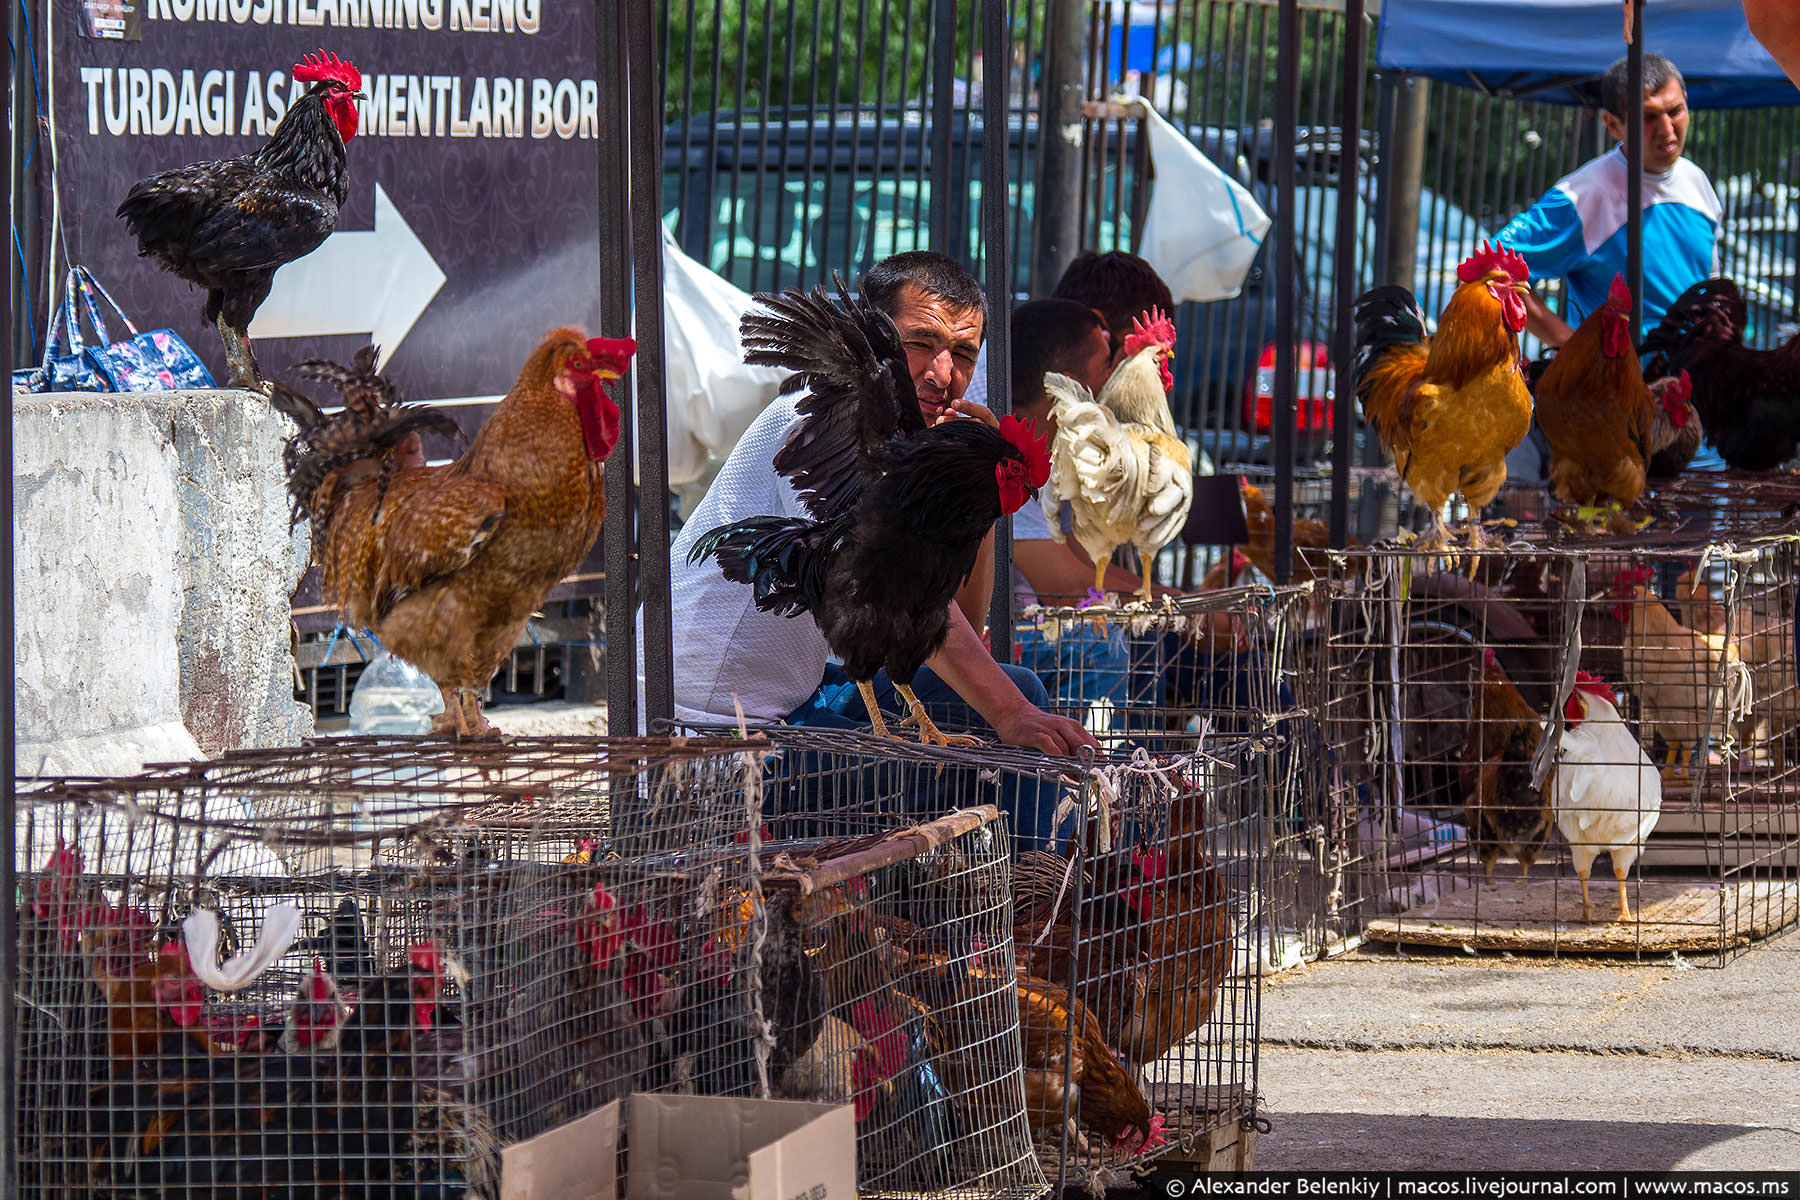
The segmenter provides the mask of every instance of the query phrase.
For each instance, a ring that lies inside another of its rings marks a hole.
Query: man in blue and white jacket
[[[1582,318],[1604,304],[1613,277],[1627,270],[1627,158],[1622,144],[1559,180],[1533,207],[1512,220],[1495,238],[1523,255],[1534,278],[1562,277],[1567,297],[1568,320],[1553,313],[1534,292],[1526,294],[1527,330],[1548,346],[1561,347]],[[1689,126],[1685,83],[1679,71],[1666,56],[1646,52],[1643,56],[1644,115],[1643,242],[1643,315],[1647,331],[1688,287],[1716,274],[1723,208],[1704,170],[1682,157]],[[1627,136],[1630,80],[1627,59],[1620,58],[1602,79],[1603,123],[1610,137],[1622,143]],[[1723,467],[1710,446],[1703,446],[1694,467]]]

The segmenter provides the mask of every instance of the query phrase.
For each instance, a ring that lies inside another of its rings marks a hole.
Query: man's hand
[[[1084,746],[1099,749],[1099,743],[1081,724],[1073,719],[1049,713],[1027,704],[994,722],[995,730],[1001,742],[1011,745],[1037,749],[1049,754],[1071,756]]]
[[[989,407],[961,398],[950,402],[948,408],[939,411],[928,418],[928,424],[934,426],[951,420],[967,418],[977,419],[996,429],[999,427],[999,419]]]

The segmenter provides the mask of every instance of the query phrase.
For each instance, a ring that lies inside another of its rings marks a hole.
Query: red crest
[[[354,92],[361,91],[362,77],[354,65],[327,52],[321,50],[306,57],[293,67],[293,79],[309,83],[325,80],[335,80]]]
[[[1050,471],[1050,459],[1045,441],[1033,434],[1029,425],[1010,414],[1000,419],[1000,433],[1019,453],[1019,458],[1002,458],[995,464],[995,475],[1003,514],[1013,514],[1040,488],[1047,482]]]
[[[1529,278],[1529,268],[1522,256],[1509,247],[1491,244],[1483,240],[1475,253],[1458,266],[1457,274],[1460,282],[1467,283],[1475,281],[1494,271],[1506,273],[1514,283],[1526,282]]]
[[[1149,346],[1156,345],[1172,353],[1176,342],[1176,330],[1168,316],[1158,307],[1152,307],[1143,314],[1133,318],[1133,331],[1123,339],[1123,355],[1128,357]]]

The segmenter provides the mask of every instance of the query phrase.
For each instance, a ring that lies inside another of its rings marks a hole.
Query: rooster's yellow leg
[[[1110,555],[1100,558],[1096,565],[1096,572],[1094,590],[1097,594],[1104,595],[1105,589],[1105,576],[1110,560]]]
[[[1615,868],[1614,872],[1618,882],[1619,890],[1619,918],[1621,922],[1629,923],[1633,920],[1627,901],[1626,876],[1625,872]]]
[[[1592,915],[1588,889],[1588,877],[1584,874],[1579,877],[1581,895],[1583,907],[1583,921],[1592,921]]]
[[[920,744],[947,746],[979,746],[983,744],[980,739],[942,733],[929,718],[922,703],[907,685],[896,682],[896,689],[908,705],[913,719],[918,724]]]
[[[897,738],[887,728],[876,700],[871,681],[857,681],[857,686],[865,704],[874,736],[885,738]]]

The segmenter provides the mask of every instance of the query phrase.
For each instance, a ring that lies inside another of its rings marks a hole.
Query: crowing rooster
[[[801,417],[773,461],[775,470],[793,480],[812,519],[755,516],[702,533],[688,556],[692,564],[715,556],[726,579],[754,586],[756,607],[788,617],[810,614],[862,693],[875,734],[888,737],[870,681],[884,666],[918,724],[921,740],[942,746],[962,741],[939,732],[909,687],[919,667],[943,645],[949,629],[948,605],[974,566],[981,542],[1000,517],[1014,512],[1045,483],[1051,466],[1043,444],[1017,418],[1004,417],[998,431],[978,420],[958,418],[927,429],[893,320],[865,300],[842,293],[835,304],[821,285],[810,294],[795,290],[757,297],[767,311],[747,313],[742,328],[747,362],[796,370],[783,390],[810,389],[796,404]]]
[[[1593,862],[1601,852],[1608,852],[1619,884],[1619,919],[1631,921],[1624,879],[1659,817],[1662,798],[1662,778],[1618,715],[1616,697],[1608,686],[1583,670],[1564,706],[1565,723],[1550,786],[1557,824],[1570,846],[1572,862],[1580,882],[1584,921],[1593,919],[1587,888]]]
[[[557,328],[531,353],[515,384],[460,458],[445,466],[423,467],[417,434],[448,422],[431,411],[402,405],[392,384],[374,371],[375,348],[360,350],[350,368],[312,359],[301,370],[332,383],[344,394],[345,409],[329,417],[293,390],[276,384],[274,404],[300,426],[284,452],[294,521],[311,520],[313,558],[321,567],[323,592],[351,625],[370,629],[390,652],[416,665],[440,686],[446,704],[433,729],[462,736],[494,732],[480,710],[479,694],[511,652],[533,611],[590,550],[605,514],[601,466],[618,438],[619,412],[602,383],[622,377],[636,348],[630,339],[588,339],[579,329]]]
[[[207,291],[204,320],[220,329],[230,370],[228,386],[266,390],[250,346],[247,328],[269,293],[276,269],[313,251],[330,236],[348,192],[346,145],[357,133],[361,75],[353,65],[321,51],[293,67],[293,79],[313,85],[289,109],[269,141],[257,151],[230,159],[196,162],[160,172],[135,183],[116,211],[139,242],[139,252],[166,270]]]
[[[1517,337],[1525,325],[1528,266],[1516,251],[1484,244],[1458,267],[1459,285],[1441,314],[1435,335],[1425,333],[1425,318],[1410,291],[1395,284],[1374,288],[1356,300],[1356,391],[1366,418],[1375,426],[1384,448],[1393,455],[1398,475],[1432,514],[1432,531],[1420,547],[1437,550],[1449,542],[1442,510],[1452,495],[1460,493],[1473,513],[1491,502],[1506,479],[1505,456],[1527,436],[1533,404],[1519,367]],[[1481,543],[1479,521],[1470,520],[1471,543]]]
[[[1175,328],[1160,308],[1134,320],[1133,332],[1124,339],[1124,357],[1095,398],[1081,383],[1058,373],[1045,374],[1045,389],[1053,401],[1051,415],[1057,430],[1051,454],[1051,487],[1055,498],[1072,504],[1074,538],[1096,563],[1095,599],[1103,592],[1106,568],[1117,545],[1130,544],[1138,551],[1142,586],[1138,599],[1150,600],[1151,563],[1158,552],[1178,535],[1186,522],[1193,495],[1192,459],[1188,446],[1177,436],[1166,398],[1174,382],[1168,365],[1175,343]],[[1063,540],[1059,523],[1051,522],[1051,537]]]

